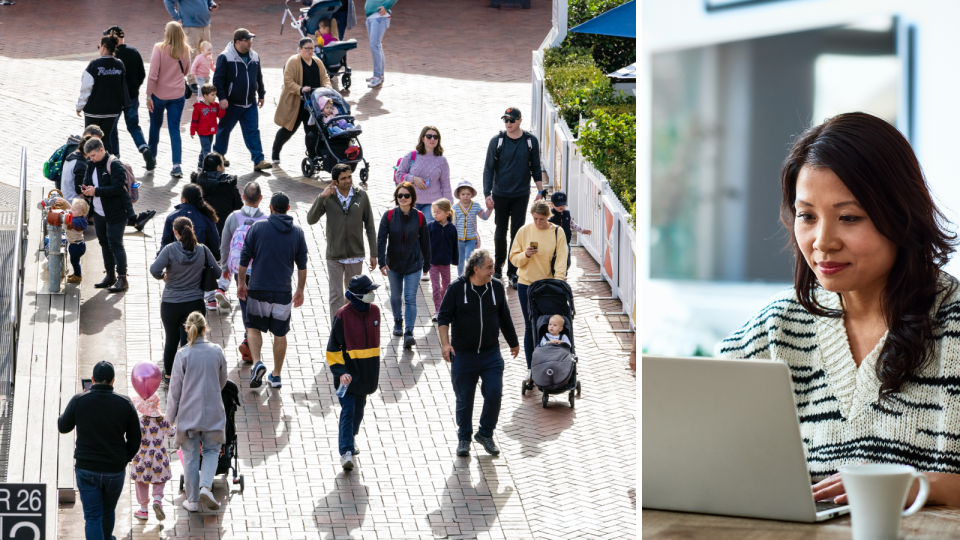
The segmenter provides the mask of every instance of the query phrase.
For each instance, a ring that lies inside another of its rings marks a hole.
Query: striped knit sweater
[[[765,358],[785,363],[791,371],[794,396],[811,479],[815,482],[835,473],[841,465],[865,462],[905,463],[927,472],[960,473],[960,291],[941,295],[934,304],[935,317],[943,326],[935,332],[932,361],[886,403],[878,404],[879,384],[875,369],[878,356],[886,339],[886,334],[857,368],[852,356],[843,320],[813,316],[799,304],[794,290],[790,289],[777,296],[741,329],[716,345],[716,356],[728,358]],[[841,309],[839,295],[821,289],[816,293],[819,303],[829,309]]]

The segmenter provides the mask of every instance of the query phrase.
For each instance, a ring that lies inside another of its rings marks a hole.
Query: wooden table
[[[675,512],[642,509],[642,537],[646,539],[695,540],[765,540],[769,539],[784,540],[851,540],[850,515],[815,524],[809,524]],[[936,507],[927,507],[913,516],[904,518],[901,525],[901,539],[908,540],[960,539],[960,508]]]

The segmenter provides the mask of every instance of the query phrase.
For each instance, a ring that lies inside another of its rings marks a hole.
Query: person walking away
[[[273,347],[274,365],[272,373],[266,376],[272,388],[281,388],[281,371],[287,347],[286,335],[289,331],[293,307],[300,307],[304,301],[308,251],[303,231],[287,213],[290,199],[281,191],[272,196],[270,203],[271,216],[267,219],[254,224],[247,233],[241,252],[239,275],[244,276],[252,260],[267,261],[266,265],[258,262],[257,271],[251,274],[249,286],[241,279],[239,283],[237,297],[247,301],[248,337],[252,356],[255,362],[250,381],[250,388],[260,388],[266,369],[261,359],[263,334],[268,331],[274,335]],[[291,280],[295,264],[297,269],[297,291],[291,293]]]
[[[211,15],[218,9],[218,4],[211,0],[164,0],[164,4],[173,21],[180,23],[184,30],[191,57],[200,53],[200,46],[203,41],[211,42]],[[193,93],[199,93],[196,78],[191,74],[188,78],[188,83],[192,85]],[[186,66],[190,65],[189,60]]]
[[[326,357],[333,379],[334,388],[341,406],[338,441],[341,467],[348,472],[354,468],[353,458],[360,452],[356,440],[364,414],[367,396],[377,391],[380,365],[380,311],[378,306],[372,303],[375,298],[375,291],[379,286],[367,275],[355,275],[350,280],[346,294],[349,303],[341,307],[334,316],[326,351]]]
[[[212,153],[207,155],[203,163],[202,172],[198,173],[191,173],[191,183],[198,185],[203,191],[203,198],[213,209],[218,218],[215,225],[217,230],[221,246],[223,246],[223,232],[226,220],[223,216],[230,216],[235,211],[243,208],[243,200],[237,188],[237,176],[225,174],[222,156]],[[221,276],[218,280],[218,287],[207,299],[207,308],[210,309],[209,301],[214,299],[219,307],[225,309],[231,309],[231,304],[227,294],[230,282],[229,276]],[[222,260],[222,247],[219,252]],[[225,265],[221,263],[221,268],[226,269]]]
[[[565,235],[568,246],[568,252],[566,264],[569,271],[571,263],[571,257],[572,251],[569,247],[573,232],[585,235],[591,235],[593,231],[580,227],[572,217],[570,211],[566,209],[567,197],[564,191],[556,191],[551,196],[551,216],[548,221],[552,224],[561,228]]]
[[[81,92],[76,107],[77,116],[84,114],[85,126],[98,125],[107,137],[105,144],[106,150],[115,156],[119,151],[118,140],[113,136],[114,126],[121,112],[130,105],[129,95],[126,78],[126,70],[123,62],[113,56],[118,46],[118,40],[111,36],[103,36],[100,41],[100,57],[90,62],[82,74]]]
[[[238,274],[240,258],[246,235],[252,225],[258,221],[268,219],[259,208],[262,196],[259,184],[255,182],[248,182],[242,194],[244,205],[240,210],[230,213],[225,221],[221,238],[221,253],[220,266],[223,272],[218,283],[225,297],[226,288],[222,286],[224,278],[229,283],[231,276],[239,286],[240,278]],[[238,348],[243,362],[253,362],[247,338],[248,320],[246,302],[244,298],[238,298],[241,309],[242,321],[245,329],[243,339]],[[249,281],[252,270],[252,260],[243,278],[245,284],[249,286]],[[219,301],[221,290],[217,290],[217,300]]]
[[[462,275],[466,261],[474,250],[480,247],[480,238],[477,226],[477,218],[487,220],[492,213],[492,209],[485,208],[472,200],[478,194],[471,182],[465,180],[460,182],[454,194],[458,202],[454,206],[454,221],[457,227],[458,243],[458,253],[457,276]]]
[[[365,5],[366,22],[373,62],[373,76],[367,80],[369,88],[374,88],[383,84],[384,80],[385,58],[382,45],[384,34],[389,27],[392,14],[391,10],[398,0],[366,0]]]
[[[364,229],[369,250],[369,270],[373,271],[377,261],[375,253],[377,249],[376,232],[372,206],[368,195],[365,191],[352,187],[352,172],[348,164],[336,164],[331,171],[333,181],[320,193],[307,214],[307,224],[314,225],[325,215],[326,251],[325,256],[327,265],[329,313],[331,317],[347,302],[344,291],[351,277],[362,273],[362,267],[365,255],[364,244]]]
[[[171,176],[177,178],[182,178],[181,160],[182,156],[180,126],[185,100],[184,78],[190,65],[190,55],[183,29],[179,23],[172,21],[167,23],[163,41],[154,45],[150,69],[147,79],[146,93],[147,105],[150,115],[149,146],[152,154],[156,159],[161,126],[166,112],[166,119],[171,145],[173,166]]]
[[[212,44],[207,41],[201,41],[198,47],[199,52],[192,62],[189,74],[195,78],[193,83],[199,91],[204,85],[212,82],[212,74],[215,68]]]
[[[416,343],[413,333],[417,315],[416,299],[419,286],[420,273],[429,273],[431,256],[429,234],[424,216],[414,206],[416,202],[416,192],[412,183],[403,182],[395,188],[394,199],[396,207],[383,214],[378,230],[377,252],[379,266],[382,274],[388,277],[390,285],[390,300],[394,323],[393,336],[403,336],[405,349],[411,349]]]
[[[351,29],[356,26],[357,22],[356,17],[356,10],[354,0],[341,0],[341,7],[334,13],[334,18],[337,22],[337,29],[338,33],[337,40],[342,41],[345,31]]]
[[[265,93],[259,56],[252,49],[252,41],[255,36],[243,27],[235,31],[232,43],[228,44],[217,60],[213,81],[218,90],[217,94],[221,109],[225,109],[226,113],[219,127],[214,148],[215,153],[225,156],[228,148],[230,135],[235,125],[239,124],[246,147],[250,151],[256,172],[272,168],[272,164],[265,162],[260,138],[258,108],[263,106]]]
[[[192,222],[189,218],[181,216],[174,221],[172,229],[177,241],[164,246],[150,267],[152,277],[165,282],[160,305],[160,316],[165,331],[164,354],[164,381],[169,383],[178,348],[187,343],[188,337],[184,324],[190,314],[197,311],[202,312],[204,308],[204,292],[201,286],[203,270],[206,265],[220,269],[209,247],[198,243]]]
[[[138,99],[140,88],[146,76],[143,60],[138,50],[124,43],[125,34],[120,26],[112,26],[103,32],[103,36],[112,36],[119,42],[115,52],[115,57],[123,62],[126,70],[126,81],[129,99],[129,104],[122,112],[127,130],[144,159],[147,171],[152,171],[155,167],[156,163],[153,155],[150,151],[142,130],[139,124],[139,103]],[[113,128],[110,138],[117,143],[115,156],[120,158],[119,149],[118,121],[113,123]]]
[[[219,460],[220,449],[226,442],[226,415],[220,393],[227,382],[228,372],[224,352],[220,346],[206,340],[207,322],[200,312],[193,312],[186,319],[187,344],[176,353],[169,389],[167,405],[169,422],[176,425],[175,446],[183,449],[185,498],[182,507],[190,512],[196,512],[201,504],[209,511],[217,511],[220,507],[212,492],[212,484]],[[202,451],[202,466],[199,460]]]
[[[211,84],[205,84],[201,87],[202,99],[195,102],[191,122],[190,134],[193,139],[198,132],[200,136],[201,150],[198,160],[198,170],[203,168],[204,159],[211,151],[214,136],[217,132],[217,123],[225,114],[225,110],[221,110],[216,98],[217,88]]]
[[[220,259],[220,238],[216,231],[216,225],[219,221],[219,217],[213,208],[207,201],[203,195],[203,191],[198,185],[191,183],[183,187],[181,198],[181,204],[175,206],[175,211],[167,216],[161,240],[160,250],[164,249],[165,246],[176,241],[173,224],[177,218],[184,217],[190,219],[197,241],[207,247],[216,259]],[[218,304],[215,298],[215,290],[205,291],[204,298],[206,310],[216,311]]]
[[[549,205],[544,201],[536,201],[532,206],[530,211],[534,223],[525,225],[519,230],[514,240],[509,258],[518,269],[518,283],[517,290],[525,327],[524,340],[524,351],[528,370],[527,381],[531,380],[532,375],[530,371],[534,345],[532,335],[532,328],[527,307],[529,286],[536,281],[544,279],[553,279],[566,280],[568,249],[565,236],[560,232],[560,228],[548,222],[551,212]]]
[[[116,507],[126,485],[126,466],[138,452],[141,439],[138,415],[129,397],[114,392],[115,370],[111,362],[101,361],[94,366],[92,373],[93,386],[71,398],[57,422],[59,433],[65,434],[77,429],[74,456],[77,487],[83,509],[85,523],[84,530],[86,540],[113,538]]]
[[[68,251],[73,272],[67,279],[67,283],[78,283],[82,282],[81,258],[86,252],[86,247],[84,239],[84,232],[88,227],[88,223],[86,217],[89,213],[89,204],[81,197],[77,197],[72,200],[71,209],[72,221],[64,226],[68,247]]]
[[[287,59],[283,72],[284,83],[274,120],[280,128],[277,133],[272,148],[272,164],[280,164],[280,152],[302,123],[305,133],[305,143],[308,155],[311,159],[315,157],[315,152],[319,134],[317,125],[309,123],[310,113],[304,106],[304,101],[308,100],[312,91],[321,87],[331,88],[330,79],[321,61],[314,54],[314,45],[310,38],[302,38],[299,43],[299,52]]]
[[[451,378],[456,398],[456,423],[458,427],[457,456],[469,456],[474,401],[477,384],[480,380],[483,404],[478,431],[474,437],[491,456],[500,452],[492,438],[497,424],[502,400],[504,362],[500,350],[499,334],[506,339],[513,359],[519,354],[519,343],[510,313],[503,283],[492,279],[495,263],[487,250],[475,250],[467,260],[464,273],[452,282],[443,298],[438,318],[438,328],[444,361],[451,363]]]
[[[165,519],[163,507],[163,496],[165,485],[172,477],[170,469],[170,458],[164,440],[175,436],[177,430],[164,417],[160,408],[160,397],[155,393],[145,400],[138,395],[133,397],[133,403],[140,416],[140,428],[141,438],[140,447],[132,462],[130,475],[135,484],[136,494],[140,508],[134,512],[134,518],[145,521],[149,518],[148,507],[151,490],[153,495],[152,506],[157,519],[161,521]]]
[[[434,219],[428,225],[428,230],[431,243],[431,262],[429,275],[431,282],[432,295],[434,306],[434,315],[431,320],[437,323],[437,317],[444,294],[450,283],[450,266],[459,264],[458,251],[457,228],[452,222],[453,214],[450,201],[446,199],[441,199],[433,203],[432,212]]]
[[[128,220],[135,215],[126,186],[126,173],[123,164],[106,152],[100,139],[93,138],[85,143],[84,149],[89,161],[85,175],[82,190],[83,196],[92,197],[95,230],[102,253],[106,276],[95,288],[105,288],[111,293],[124,292],[130,287],[127,278],[127,258],[123,242],[123,232]]]
[[[509,227],[511,245],[518,231],[525,223],[527,207],[529,200],[529,183],[532,178],[538,190],[535,200],[541,200],[545,194],[543,186],[547,176],[541,170],[539,142],[535,136],[521,129],[522,117],[519,109],[510,106],[502,117],[506,129],[493,137],[488,145],[483,174],[483,189],[487,208],[496,210],[494,239],[495,247],[495,279],[501,280],[503,263],[507,259],[507,273],[512,285],[517,286],[516,267],[508,258],[507,232]]]

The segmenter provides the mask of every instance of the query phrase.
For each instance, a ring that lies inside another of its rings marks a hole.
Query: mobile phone
[[[538,242],[534,241],[531,241],[530,243],[530,247],[536,249],[538,248]]]
[[[81,380],[82,384],[82,391],[86,391],[90,389],[93,383],[94,382],[90,379],[83,379]]]

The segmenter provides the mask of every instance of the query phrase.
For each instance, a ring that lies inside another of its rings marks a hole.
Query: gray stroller
[[[532,384],[523,381],[522,396],[535,385],[542,393],[542,406],[547,409],[550,395],[567,393],[570,406],[575,408],[575,397],[581,394],[581,386],[577,376],[577,367],[578,359],[575,353],[575,344],[572,323],[575,312],[572,289],[565,281],[553,279],[535,281],[528,289],[528,312],[533,330],[534,344],[539,344],[542,338],[547,332],[549,320],[554,315],[560,315],[564,320],[564,327],[561,333],[570,340],[570,346],[551,344],[536,347],[532,355],[531,367],[532,371]]]

